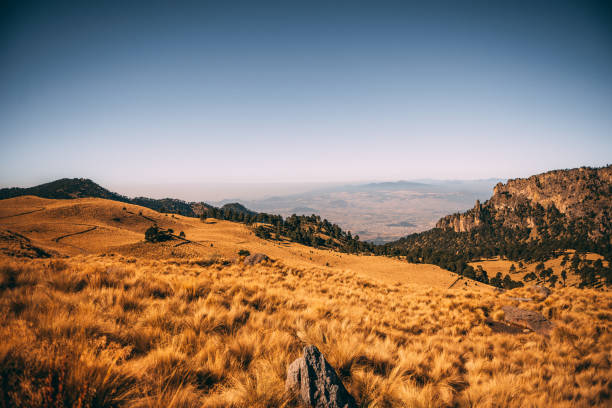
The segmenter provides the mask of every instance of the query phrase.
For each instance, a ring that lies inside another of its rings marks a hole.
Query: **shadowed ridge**
[[[106,189],[89,179],[83,178],[65,178],[28,188],[19,188],[17,187],[0,189],[0,199],[4,199],[27,195],[32,195],[44,198],[55,199],[64,199],[85,198],[90,197],[107,199],[124,202],[130,202],[128,197],[112,192]]]

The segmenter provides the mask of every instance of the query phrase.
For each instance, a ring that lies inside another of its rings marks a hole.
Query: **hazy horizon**
[[[86,177],[112,189],[129,186],[224,185],[280,184],[293,185],[422,179],[471,179],[524,177],[553,169],[607,165],[612,155],[612,12],[607,2],[427,2],[311,2],[307,4],[235,2],[231,7],[215,2],[99,2],[6,2],[0,8],[0,139],[0,186],[34,185],[64,177]]]
[[[223,183],[217,182],[183,183],[111,183],[107,184],[92,178],[92,181],[111,191],[131,198],[138,197],[147,197],[156,199],[169,198],[175,198],[190,202],[197,202],[202,201],[217,204],[237,200],[263,200],[276,197],[283,197],[307,193],[320,192],[351,186],[357,187],[380,183],[400,183],[400,182],[429,184],[434,185],[443,183],[447,184],[477,182],[505,181],[506,179],[492,177],[481,179],[419,179],[385,180],[381,179],[371,180],[357,180],[341,182],[266,183],[260,182],[229,182]],[[44,180],[39,183],[18,185],[6,184],[0,184],[0,188],[28,188],[56,180]],[[86,177],[67,177],[71,178],[88,178]],[[458,190],[462,189],[458,184]]]

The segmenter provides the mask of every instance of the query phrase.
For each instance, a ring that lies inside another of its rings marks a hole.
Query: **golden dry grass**
[[[264,253],[274,259],[281,259],[286,265],[303,268],[322,267],[332,271],[349,271],[358,273],[367,278],[390,284],[399,283],[419,284],[447,288],[456,280],[457,275],[433,265],[411,264],[404,261],[382,257],[345,254],[322,249],[317,249],[290,242],[267,241],[259,238],[244,224],[210,219],[204,222],[194,218],[164,214],[142,207],[104,199],[92,198],[65,200],[52,200],[29,196],[0,200],[0,228],[18,233],[32,240],[33,245],[69,256],[105,253],[112,253],[140,258],[217,258],[234,259],[240,249]],[[191,242],[177,246],[183,241],[173,241],[160,244],[144,243],[144,232],[154,221],[163,228],[171,228],[177,233],[184,231]],[[465,279],[461,283],[461,288],[469,289],[490,290],[488,286]],[[69,234],[75,234],[60,239],[56,239]]]
[[[497,257],[469,263],[473,267],[481,266],[488,274],[490,278],[500,273],[504,276],[509,273],[513,280],[523,281],[523,278],[530,273],[536,273],[536,266],[541,262],[525,262],[520,268],[518,262],[505,259],[500,259],[500,257]],[[554,274],[560,276],[563,270],[568,271],[571,258],[575,252],[574,250],[567,250],[564,254],[545,261],[543,263],[546,269],[551,268]],[[577,287],[581,281],[580,276],[572,271],[567,272],[566,286],[570,286]],[[606,267],[607,263],[601,255],[593,253],[588,253],[581,256],[584,259],[592,261],[601,259]],[[546,285],[548,284],[538,279],[526,283],[528,285]],[[566,261],[566,266],[562,265],[563,259],[566,255],[570,257],[570,261]],[[515,265],[515,272],[511,273],[509,272],[512,265]]]
[[[521,304],[552,319],[557,326],[549,338],[532,333],[515,335],[494,333],[484,323],[487,317],[502,319],[501,306],[516,303],[509,296],[527,296],[526,288],[499,295],[490,292],[460,291],[397,283],[378,283],[355,272],[316,267],[297,267],[278,262],[249,266],[199,259],[160,260],[88,255],[62,260],[2,260],[0,268],[0,358],[1,406],[250,407],[296,406],[297,401],[284,391],[285,367],[299,355],[304,344],[314,344],[322,351],[362,407],[566,407],[609,406],[611,387],[611,343],[612,296],[606,292],[569,288],[557,289],[549,298]]]

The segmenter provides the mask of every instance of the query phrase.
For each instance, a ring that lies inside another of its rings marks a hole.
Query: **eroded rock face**
[[[253,265],[258,264],[265,261],[269,259],[270,258],[266,255],[262,253],[255,253],[248,256],[244,259],[244,263],[248,265]]]
[[[533,231],[532,238],[537,238],[541,233],[542,227],[555,222],[566,227],[570,226],[571,222],[586,221],[585,231],[591,240],[609,236],[612,230],[608,209],[612,206],[612,165],[601,168],[580,168],[568,170],[556,170],[522,179],[513,179],[504,184],[500,183],[495,187],[493,196],[483,204],[477,202],[474,208],[460,214],[449,215],[439,220],[435,227],[456,232],[469,232],[483,225],[501,225],[508,228],[525,228]]]
[[[503,306],[502,309],[504,313],[504,318],[506,322],[523,327],[527,328],[537,333],[545,335],[549,335],[555,325],[537,312],[522,309],[511,306]]]
[[[354,399],[348,392],[334,370],[315,346],[309,345],[304,348],[303,356],[297,359],[289,365],[287,372],[286,389],[298,394],[305,405],[317,408],[356,408],[357,405]]]

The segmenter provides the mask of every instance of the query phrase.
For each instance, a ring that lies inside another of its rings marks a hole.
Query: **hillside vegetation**
[[[265,217],[250,224],[213,218],[219,208],[200,218],[163,213],[128,202],[96,198],[50,199],[26,195],[0,201],[0,393],[0,407],[298,407],[297,398],[284,390],[286,369],[307,343],[319,347],[361,407],[608,406],[611,393],[612,295],[600,290],[559,287],[548,297],[525,287],[500,293],[490,286],[455,273],[433,265],[411,263],[394,251],[378,257],[359,247],[358,240],[316,216],[277,218],[244,212],[237,204],[225,209],[235,217]],[[549,268],[588,261],[609,268],[608,261],[596,255],[569,254],[539,264],[517,263],[513,276],[520,280],[533,271],[539,277],[534,282],[547,282]],[[554,328],[550,333],[540,334],[506,321],[505,306],[514,306],[541,313]],[[508,266],[502,258],[491,258],[468,265],[474,270]],[[248,254],[265,254],[263,263],[247,264],[244,257]],[[328,248],[304,237],[330,241]],[[343,244],[352,254],[331,249]]]
[[[314,248],[290,241],[284,237],[269,240],[258,237],[252,229],[244,224],[210,218],[204,220],[172,214],[163,214],[137,205],[95,198],[86,198],[67,200],[55,200],[24,196],[0,201],[0,235],[0,253],[31,258],[53,254],[57,256],[71,256],[89,254],[119,254],[132,257],[157,259],[178,258],[223,258],[231,260],[237,257],[240,250],[247,250],[253,253],[264,253],[274,259],[281,259],[287,265],[298,267],[321,267],[333,271],[352,270],[366,277],[388,282],[417,283],[448,287],[459,276],[433,265],[417,265],[391,258],[342,253],[324,248]],[[153,243],[145,241],[146,233],[154,225],[166,232],[172,231],[172,239]],[[491,289],[484,285],[476,286],[476,282],[467,279],[462,285],[485,290]],[[268,223],[265,228],[273,228]]]
[[[65,178],[30,188],[8,188],[0,189],[0,199],[5,199],[29,196],[52,199],[102,198],[132,204],[159,212],[168,214],[205,219],[212,218],[219,220],[226,220],[243,223],[250,226],[257,224],[257,232],[258,236],[268,239],[272,238],[289,240],[310,246],[329,248],[343,252],[371,252],[374,246],[359,240],[359,236],[352,236],[350,232],[343,231],[339,226],[317,216],[292,215],[286,219],[279,215],[255,212],[248,209],[239,203],[229,203],[220,207],[216,207],[203,202],[188,202],[178,199],[171,198],[155,199],[144,197],[129,198],[110,191],[87,179],[80,178],[70,179]]]
[[[64,179],[27,189],[0,189],[0,197],[14,197],[32,194],[49,198],[68,198],[89,197],[106,198],[147,208],[172,216],[198,217],[204,222],[210,219],[238,222],[247,225],[259,238],[285,245],[290,242],[320,249],[329,249],[343,253],[384,255],[414,263],[433,264],[472,280],[507,289],[535,282],[552,287],[567,284],[597,288],[612,285],[612,251],[610,211],[612,204],[612,166],[595,169],[586,167],[569,170],[557,170],[523,179],[510,180],[495,187],[493,196],[483,204],[477,202],[474,208],[462,214],[455,214],[442,218],[434,229],[405,237],[395,242],[381,245],[366,242],[317,215],[293,215],[285,218],[279,215],[252,212],[237,202],[219,208],[200,202],[189,203],[175,199],[127,198],[111,192],[86,179]],[[531,274],[515,275],[515,270],[500,271],[498,266],[507,261],[524,264],[523,270],[539,268]],[[540,269],[543,263],[572,253],[572,260],[564,259],[566,265]],[[504,262],[499,264],[481,263],[494,258]],[[599,260],[589,260],[590,253],[601,256]],[[485,265],[494,267],[488,271]],[[580,277],[576,282],[572,276]]]
[[[611,239],[612,225],[610,210],[612,206],[612,166],[601,168],[583,168],[568,170],[557,170],[523,179],[510,180],[505,184],[499,184],[495,187],[493,196],[483,204],[477,202],[474,208],[464,213],[451,215],[442,218],[434,229],[422,233],[410,235],[396,242],[377,249],[377,253],[405,255],[410,262],[431,263],[490,284],[491,275],[474,270],[469,263],[496,256],[515,262],[539,263],[567,254],[569,250],[576,250],[579,254],[575,262],[570,263],[572,273],[580,274],[580,286],[589,287],[612,284],[612,243]],[[602,255],[604,262],[587,262],[585,255],[590,252]],[[561,276],[554,274],[554,281],[562,281]]]
[[[611,388],[610,367],[612,298],[608,292],[563,288],[544,299],[522,288],[502,295],[484,291],[442,289],[418,285],[376,283],[352,272],[332,271],[317,267],[292,267],[272,261],[253,266],[206,258],[156,260],[104,255],[86,255],[66,259],[0,260],[0,381],[1,406],[150,407],[242,407],[298,406],[294,397],[284,392],[285,369],[300,353],[303,344],[314,344],[323,352],[362,407],[514,407],[537,406],[573,407],[608,406]],[[496,333],[486,322],[503,320],[502,305],[517,305],[516,296],[532,296],[534,300],[519,306],[541,312],[557,326],[549,337],[529,332]]]

